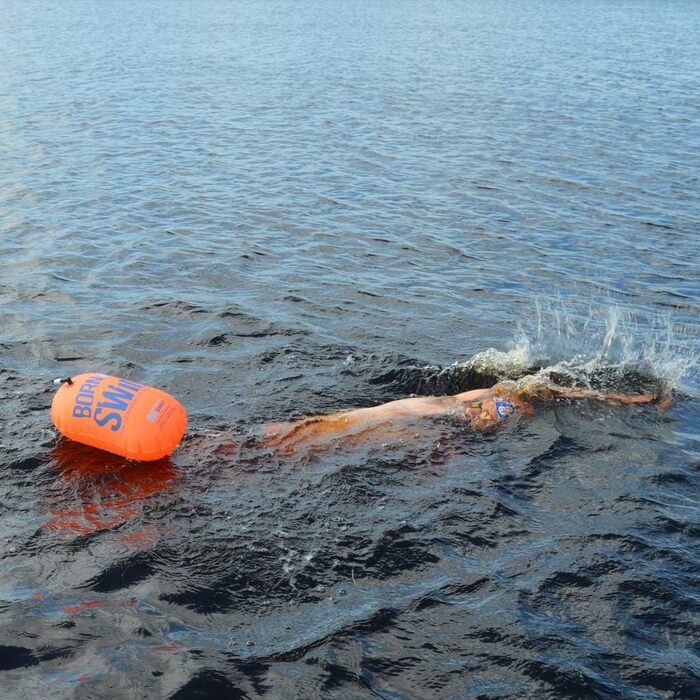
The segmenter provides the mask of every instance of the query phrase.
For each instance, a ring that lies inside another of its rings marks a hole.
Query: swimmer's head
[[[489,397],[482,400],[470,402],[466,408],[466,414],[470,424],[474,428],[482,430],[494,427],[508,418],[517,414],[531,415],[534,409],[532,405],[522,400],[517,395],[511,394],[507,399],[500,396]]]
[[[494,403],[492,399],[484,399],[486,400],[474,401],[469,403],[466,408],[466,415],[471,426],[477,429],[483,430],[497,423],[498,419],[495,409]]]

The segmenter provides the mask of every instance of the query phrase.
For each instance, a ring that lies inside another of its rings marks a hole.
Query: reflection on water
[[[177,472],[168,458],[154,462],[134,463],[114,455],[61,438],[51,452],[51,459],[56,478],[48,487],[46,511],[50,518],[44,526],[62,536],[71,537],[90,534],[99,530],[115,528],[135,518],[143,511],[143,499],[163,491],[176,480]],[[137,532],[129,533],[129,540],[136,542],[144,536]]]
[[[699,5],[692,2],[441,2],[160,2],[12,2],[2,2],[0,41],[0,243],[0,668],[5,697],[282,697],[695,698],[697,689],[698,432],[698,143]],[[558,383],[619,391],[675,390],[671,408],[554,401],[483,436],[452,420],[426,420],[385,438],[284,453],[260,441],[261,425],[416,395],[457,393],[536,371]],[[52,377],[100,370],[165,388],[189,408],[191,431],[170,461],[138,465],[57,439],[48,421]]]

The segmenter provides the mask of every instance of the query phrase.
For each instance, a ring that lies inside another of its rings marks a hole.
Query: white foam
[[[531,318],[523,320],[511,348],[504,351],[491,348],[476,354],[466,362],[455,364],[457,368],[473,369],[494,375],[500,379],[519,379],[536,367],[538,377],[547,378],[554,374],[563,374],[580,383],[585,383],[595,372],[604,368],[608,371],[634,371],[656,381],[666,391],[679,388],[683,379],[691,374],[698,365],[697,345],[685,342],[683,330],[675,326],[668,316],[642,316],[612,303],[578,308],[572,306],[566,307],[559,301],[553,304],[533,303],[535,312]]]

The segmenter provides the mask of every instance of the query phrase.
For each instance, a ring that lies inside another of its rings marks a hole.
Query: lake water
[[[700,332],[700,4],[693,2],[420,1],[0,2],[0,695],[9,698],[198,698],[696,698],[700,687],[698,562],[700,523],[700,373],[696,365]],[[543,367],[589,385],[627,390],[662,383],[676,394],[671,409],[554,402],[540,406],[536,415],[482,437],[447,421],[423,421],[410,439],[288,455],[265,451],[246,438],[264,421],[372,404],[406,395],[457,392]],[[177,396],[190,412],[188,436],[170,460],[138,465],[57,439],[48,419],[53,377],[95,370],[154,384]]]

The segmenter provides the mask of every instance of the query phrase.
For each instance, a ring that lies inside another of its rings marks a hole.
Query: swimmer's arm
[[[661,398],[651,394],[630,395],[618,393],[605,393],[593,390],[571,387],[546,387],[541,394],[544,399],[551,396],[575,399],[586,399],[595,400],[612,403],[631,404],[651,403],[659,400]],[[666,407],[671,406],[671,399],[668,397],[659,402],[659,406]]]

